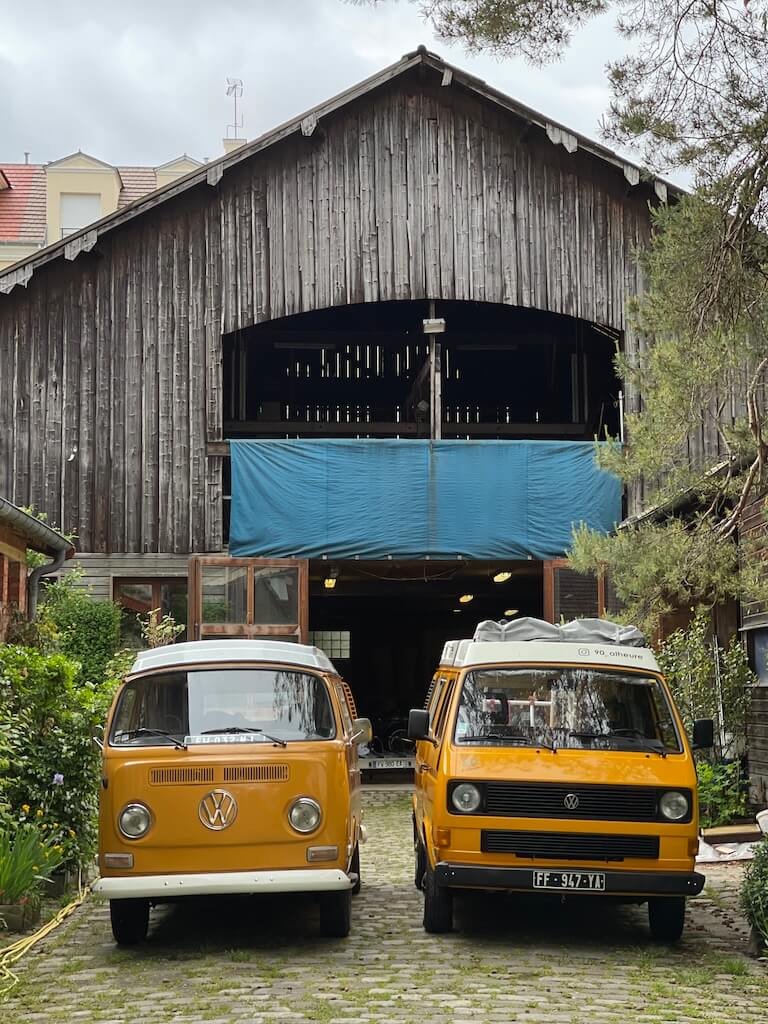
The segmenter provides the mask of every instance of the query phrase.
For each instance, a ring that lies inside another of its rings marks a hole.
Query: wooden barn
[[[0,276],[0,491],[17,504],[32,505],[77,538],[79,560],[96,595],[116,598],[132,613],[163,607],[187,625],[188,636],[285,635],[315,640],[340,662],[371,714],[399,714],[421,695],[443,640],[470,632],[477,619],[522,613],[556,618],[600,612],[611,600],[603,583],[574,576],[560,564],[574,523],[585,521],[608,530],[625,513],[618,488],[594,467],[593,437],[620,430],[621,398],[612,360],[617,347],[632,353],[641,343],[626,321],[627,300],[643,287],[633,255],[650,237],[650,207],[667,199],[667,184],[421,49],[308,113],[25,260]],[[639,510],[641,495],[629,495],[629,511]]]

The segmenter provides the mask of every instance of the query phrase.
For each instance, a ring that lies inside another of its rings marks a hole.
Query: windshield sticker
[[[261,743],[265,742],[265,738],[263,734],[255,733],[245,733],[239,734],[227,733],[209,735],[188,735],[183,738],[186,745],[208,745],[242,743]]]

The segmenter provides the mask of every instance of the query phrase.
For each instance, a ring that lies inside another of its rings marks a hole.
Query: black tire
[[[352,889],[342,891],[323,893],[320,900],[320,928],[323,935],[328,937],[343,938],[348,937],[351,927]]]
[[[420,891],[423,889],[424,879],[427,867],[426,854],[422,842],[417,834],[414,824],[414,853],[415,859],[414,882],[416,888]]]
[[[648,911],[649,923],[652,937],[658,942],[677,942],[681,937],[684,929],[685,915],[685,897],[678,896],[674,897],[651,897],[648,902]]]
[[[149,899],[115,899],[110,901],[110,916],[113,935],[118,945],[134,945],[144,941],[147,935],[149,919]]]
[[[450,932],[453,925],[453,895],[450,889],[437,884],[434,872],[427,866],[424,878],[424,908],[423,925],[426,932],[436,934]]]
[[[352,895],[357,895],[361,890],[360,857],[359,842],[355,847],[350,864],[349,872],[357,875],[357,880],[351,889]]]

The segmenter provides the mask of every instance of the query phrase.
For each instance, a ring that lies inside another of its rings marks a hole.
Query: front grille
[[[225,782],[278,782],[287,781],[289,777],[289,767],[285,764],[268,764],[225,766],[223,778]]]
[[[484,814],[512,817],[651,822],[658,820],[657,801],[663,790],[650,787],[603,785],[574,785],[541,783],[486,782]]]
[[[158,768],[150,770],[150,785],[170,785],[208,783],[213,782],[214,778],[214,767],[199,767],[169,768]]]
[[[481,848],[484,852],[507,853],[526,858],[542,858],[564,860],[595,860],[618,861],[627,858],[656,859],[659,855],[659,838],[655,836],[636,836],[521,831],[482,830]]]

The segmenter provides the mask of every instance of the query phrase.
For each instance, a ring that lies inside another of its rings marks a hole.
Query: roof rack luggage
[[[596,644],[605,644],[615,646],[647,647],[646,638],[637,627],[595,618],[577,619],[561,625],[530,617],[524,617],[510,621],[487,620],[479,623],[473,637],[473,642],[502,642],[539,641]]]

